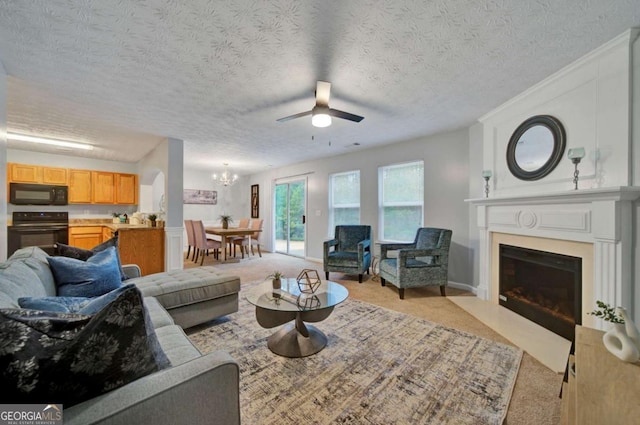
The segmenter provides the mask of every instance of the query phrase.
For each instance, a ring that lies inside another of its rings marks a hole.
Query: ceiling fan
[[[283,122],[308,115],[312,115],[312,125],[316,127],[326,127],[332,124],[331,116],[357,122],[363,121],[364,117],[334,109],[328,107],[329,102],[331,83],[318,80],[316,90],[316,104],[312,110],[288,116],[277,120],[279,122]]]

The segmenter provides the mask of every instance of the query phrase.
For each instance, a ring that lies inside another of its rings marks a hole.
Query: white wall
[[[483,135],[483,169],[490,169],[494,172],[491,182],[493,196],[529,193],[542,193],[572,190],[574,166],[565,156],[568,148],[585,147],[587,154],[579,166],[580,176],[579,185],[581,189],[630,185],[632,176],[631,163],[630,91],[631,87],[630,44],[636,33],[628,31],[517,96],[480,119],[484,126]],[[524,121],[535,115],[551,115],[559,119],[565,128],[567,143],[566,150],[559,164],[549,175],[538,181],[522,181],[511,175],[506,163],[506,149],[510,138],[516,128]]]
[[[579,164],[579,189],[640,185],[640,52],[639,29],[631,29],[500,106],[480,119],[482,127],[483,151],[482,169],[492,169],[494,176],[491,180],[491,196],[543,193],[569,191],[573,189],[573,165],[566,157],[566,151],[557,168],[541,180],[529,182],[516,179],[508,170],[505,157],[510,136],[518,125],[531,116],[542,114],[553,115],[561,121],[566,131],[567,149],[574,147],[585,147],[588,156]],[[630,253],[622,253],[635,257],[635,266],[632,275],[633,283],[640,274],[640,202],[636,202],[633,210],[632,227],[623,231],[634,235]],[[636,312],[636,320],[640,313],[640,286],[635,282],[633,290],[631,306]],[[476,168],[470,176],[470,183],[475,182],[478,171]]]
[[[483,141],[483,128],[482,124],[478,123],[469,128],[469,198],[476,198],[484,196],[484,180],[481,176],[482,170],[482,156],[478,153],[482,151]],[[472,286],[477,287],[480,281],[479,251],[480,245],[480,239],[476,216],[476,207],[472,205],[468,205],[469,221],[469,263],[472,267]]]
[[[335,157],[301,163],[252,175],[243,186],[241,194],[245,216],[250,215],[249,193],[251,184],[260,184],[260,214],[266,223],[261,240],[268,250],[273,250],[273,190],[278,179],[295,176],[306,178],[308,182],[307,207],[307,257],[322,261],[322,242],[332,236],[333,229],[328,229],[328,182],[329,174],[358,169],[361,174],[361,222],[373,226],[373,239],[378,237],[378,166],[420,159],[424,160],[425,180],[425,217],[424,226],[449,228],[453,230],[449,273],[450,281],[467,284],[473,282],[469,261],[468,205],[463,201],[469,196],[469,132],[465,129],[381,147],[357,151]]]
[[[0,229],[0,261],[4,261],[7,257],[7,228],[7,201],[3,201],[7,199],[6,165],[7,159],[6,134],[7,130],[6,125],[6,101],[7,97],[6,74],[2,63],[0,60],[0,166],[0,201]]]
[[[184,179],[184,189],[205,190],[212,190],[217,192],[217,202],[215,205],[193,204],[183,204],[183,211],[184,219],[201,220],[207,224],[213,225],[219,223],[219,215],[231,215],[234,221],[244,217],[250,217],[249,204],[249,192],[247,189],[245,197],[245,186],[247,186],[247,177],[241,177],[233,186],[225,187],[214,184],[212,177],[213,171],[191,170],[185,168],[183,173]]]

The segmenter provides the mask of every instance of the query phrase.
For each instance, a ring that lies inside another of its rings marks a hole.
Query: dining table
[[[227,238],[231,237],[242,236],[249,236],[249,246],[251,243],[251,235],[256,232],[261,232],[261,229],[244,228],[236,227],[225,228],[219,227],[205,227],[205,232],[208,234],[219,236],[221,237],[221,244],[223,248],[223,261],[227,261],[227,250],[226,248]]]

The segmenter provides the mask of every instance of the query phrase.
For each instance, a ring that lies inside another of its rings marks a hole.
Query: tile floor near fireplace
[[[570,341],[519,315],[497,304],[474,297],[464,296],[450,296],[450,300],[513,343],[528,353],[547,367],[558,373],[564,373],[571,345]]]

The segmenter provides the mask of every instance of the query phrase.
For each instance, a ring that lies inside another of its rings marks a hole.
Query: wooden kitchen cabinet
[[[15,163],[7,163],[7,182],[64,185],[69,186],[68,199],[69,204],[91,204],[138,205],[138,174],[110,172],[91,170],[72,169]]]
[[[69,245],[85,249],[91,249],[102,242],[103,236],[103,226],[71,226],[69,229]]]
[[[115,178],[114,173],[109,172],[93,171],[91,176],[92,182],[92,203],[109,204],[115,204]]]
[[[102,229],[102,242],[104,242],[110,239],[114,236],[114,231],[112,230],[108,227],[104,226]]]
[[[84,203],[88,204],[92,202],[91,170],[85,170],[69,169],[69,182],[68,203]]]
[[[140,267],[142,276],[164,271],[164,229],[160,228],[129,228],[118,230],[118,242],[120,258],[122,264],[136,264]]]
[[[63,185],[67,185],[68,181],[68,170],[64,168],[42,167],[42,183],[48,184]]]
[[[68,176],[67,169],[63,168],[51,167],[25,164],[9,163],[8,166],[8,175],[7,177],[9,182],[44,184],[66,185],[68,181]]]
[[[133,205],[138,203],[138,180],[136,174],[128,174],[118,173],[114,174],[115,182],[115,190],[116,204],[129,204]]]

